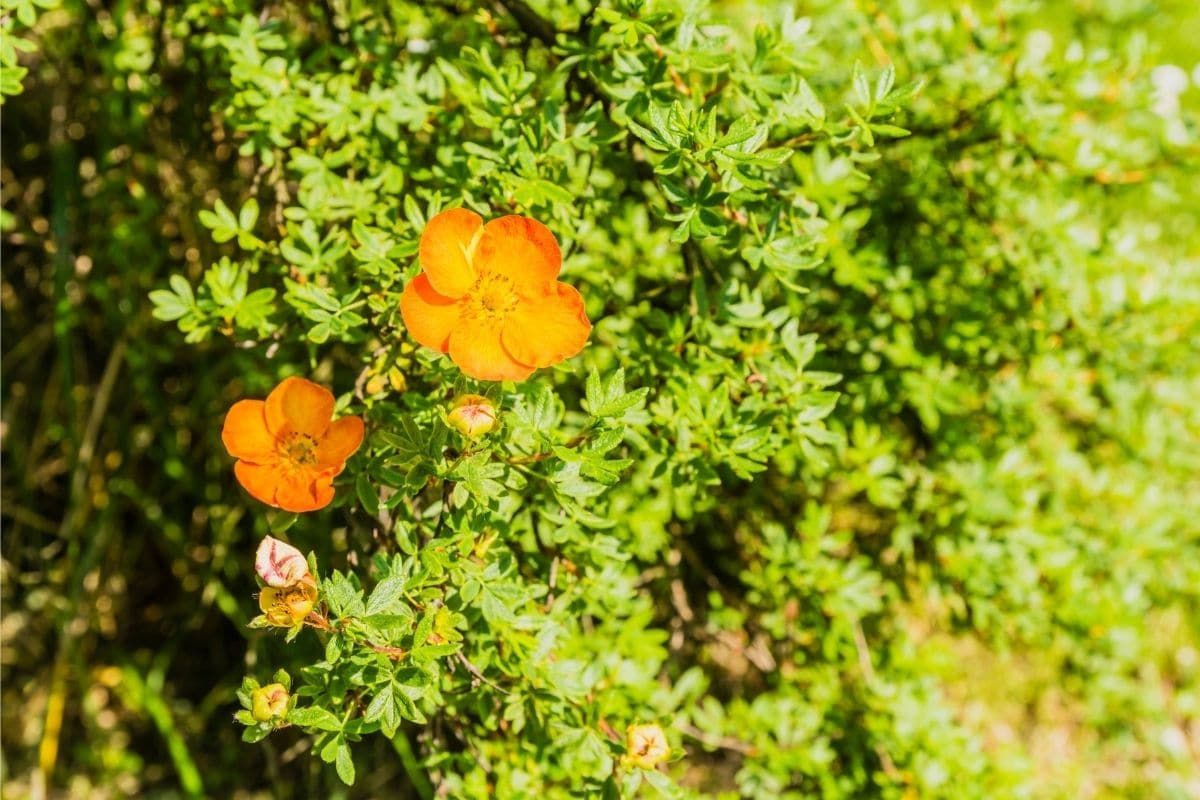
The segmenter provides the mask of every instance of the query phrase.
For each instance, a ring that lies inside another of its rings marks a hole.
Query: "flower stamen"
[[[265,587],[261,590],[259,600],[260,608],[269,624],[281,627],[292,627],[301,623],[314,607],[318,592],[311,577],[290,586],[279,588]]]
[[[472,316],[493,319],[502,319],[517,306],[518,298],[513,281],[505,276],[493,274],[484,274],[478,278],[468,292],[468,306]]]
[[[294,464],[301,466],[310,466],[317,462],[316,452],[317,442],[314,436],[303,433],[291,433],[282,442],[283,451],[286,458]]]

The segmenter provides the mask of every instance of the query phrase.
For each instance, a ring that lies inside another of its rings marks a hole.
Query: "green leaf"
[[[499,495],[504,491],[504,486],[498,479],[502,477],[505,470],[504,465],[490,461],[490,453],[481,453],[464,460],[455,470],[454,477],[458,478],[469,493],[479,499],[485,499]]]
[[[459,591],[459,595],[464,604],[469,604],[479,593],[481,586],[478,580],[471,579],[463,583]]]
[[[593,479],[607,485],[613,485],[619,481],[621,472],[633,464],[633,459],[626,459],[606,460],[597,458],[584,461],[580,466],[580,474],[585,477]]]
[[[365,472],[360,472],[355,479],[355,488],[356,494],[365,511],[373,517],[378,515],[379,511],[379,496],[375,488],[370,481],[370,475]]]
[[[350,748],[344,739],[339,739],[339,741],[335,763],[336,770],[339,777],[346,785],[353,785],[355,781],[355,769]]]
[[[365,615],[369,617],[389,610],[402,597],[404,589],[404,581],[401,576],[393,575],[382,580],[375,588],[367,601]]]
[[[492,591],[488,590],[481,595],[480,609],[484,617],[491,625],[504,627],[512,624],[516,618],[512,611]]]
[[[868,80],[863,70],[861,63],[856,61],[852,70],[852,82],[854,89],[855,96],[861,108],[866,109],[870,108],[873,103],[873,98],[871,88]]]
[[[632,120],[629,120],[627,124],[631,132],[651,148],[655,150],[666,151],[671,149],[671,145],[664,137]]]
[[[163,290],[150,291],[149,298],[155,307],[152,313],[155,318],[164,321],[174,321],[183,317],[193,309],[177,295],[171,292]]]
[[[195,305],[195,298],[190,283],[181,275],[175,274],[170,276],[169,283],[173,291],[185,302],[190,305]]]
[[[714,147],[723,148],[742,143],[754,136],[758,129],[758,124],[752,117],[745,116],[737,118],[724,135],[714,143]]]
[[[410,659],[415,663],[419,664],[424,663],[456,653],[461,649],[461,644],[455,643],[444,643],[446,644],[428,645],[424,645],[414,648],[409,654]]]
[[[393,696],[395,713],[401,718],[416,722],[423,723],[425,720],[425,716],[416,706],[413,700],[403,690],[399,688],[393,692]]]
[[[324,708],[316,706],[294,709],[287,715],[287,720],[291,723],[298,726],[315,728],[326,731],[338,731],[342,728],[340,721],[329,711]]]
[[[373,698],[363,715],[363,719],[367,721],[374,721],[380,719],[388,708],[392,707],[394,702],[393,698],[394,688],[393,683],[389,680],[383,688]]]
[[[586,408],[593,417],[601,418],[608,417],[620,417],[644,403],[649,393],[649,388],[641,388],[625,393],[625,370],[619,367],[603,384],[594,369],[589,376],[586,386]]]
[[[893,65],[889,63],[883,69],[877,79],[874,90],[874,101],[878,102],[887,97],[894,85],[895,77],[895,69]]]
[[[541,432],[552,430],[558,423],[561,417],[561,413],[557,399],[552,389],[547,385],[538,382],[528,394],[521,395],[511,413],[517,422],[530,429]]]
[[[252,197],[246,200],[241,209],[238,218],[238,227],[243,231],[251,231],[254,227],[257,221],[259,214],[259,205],[256,199]]]
[[[248,743],[255,743],[263,740],[270,734],[272,728],[262,724],[258,724],[247,728],[242,733],[241,739]]]
[[[418,623],[413,636],[413,647],[419,647],[427,640],[433,629],[436,619],[436,611],[432,610],[427,611]]]
[[[656,770],[643,770],[642,773],[644,781],[655,789],[662,797],[673,798],[680,796],[679,790],[667,775]]]
[[[335,616],[365,616],[365,605],[363,601],[361,590],[357,588],[347,575],[336,571],[322,583],[322,595],[328,605]]]

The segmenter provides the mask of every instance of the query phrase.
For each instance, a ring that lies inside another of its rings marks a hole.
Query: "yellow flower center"
[[[636,766],[645,769],[653,769],[669,756],[670,750],[665,735],[660,727],[656,725],[636,725],[628,727],[626,746],[630,762]]]
[[[479,276],[468,293],[468,312],[471,316],[500,319],[517,306],[518,298],[514,283],[509,278],[490,273]]]
[[[301,433],[291,433],[286,436],[282,443],[282,450],[285,458],[297,465],[308,466],[317,463],[316,451],[317,441],[312,435]]]
[[[269,623],[276,626],[289,627],[300,623],[314,607],[317,596],[316,588],[311,583],[301,582],[292,586],[279,588],[265,587],[261,590],[259,604]]]

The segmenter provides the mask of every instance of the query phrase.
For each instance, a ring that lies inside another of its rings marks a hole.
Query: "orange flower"
[[[535,369],[553,365],[581,351],[592,329],[579,291],[557,280],[562,256],[553,234],[541,222],[521,216],[503,216],[484,225],[480,216],[464,208],[446,210],[430,220],[422,235],[418,252],[423,273],[407,284],[401,299],[401,312],[409,332],[421,344],[447,354],[467,376],[481,380],[525,380]]]
[[[234,404],[225,418],[222,439],[229,453],[236,458],[235,474],[239,482],[253,497],[272,506],[295,512],[311,511],[326,507],[333,497],[332,479],[344,469],[346,459],[361,445],[364,434],[362,419],[353,415],[331,422],[335,398],[326,388],[301,378],[289,377],[280,383],[264,400],[242,400]]]

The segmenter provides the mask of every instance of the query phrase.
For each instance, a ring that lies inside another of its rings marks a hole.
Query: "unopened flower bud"
[[[268,623],[273,626],[290,628],[300,624],[314,608],[318,594],[315,582],[311,575],[306,574],[299,583],[281,588],[263,587],[259,597],[259,605]]]
[[[497,411],[494,405],[486,398],[480,395],[468,394],[459,397],[447,417],[448,424],[466,437],[473,439],[483,435],[494,429],[497,422]]]
[[[307,562],[299,550],[283,541],[267,536],[262,541],[257,551],[255,566],[257,574],[269,587],[282,588],[294,585],[302,581],[309,573]]]
[[[630,764],[643,769],[653,769],[659,764],[666,760],[670,752],[670,748],[665,735],[661,727],[655,724],[632,725],[627,728],[626,746],[627,752],[626,759]]]
[[[386,389],[388,384],[385,376],[376,374],[370,377],[365,384],[364,391],[365,394],[371,396],[382,393]]]
[[[262,722],[266,722],[281,716],[286,712],[289,701],[289,694],[286,688],[280,683],[273,683],[253,690],[251,698],[252,704],[252,714],[255,720]]]

